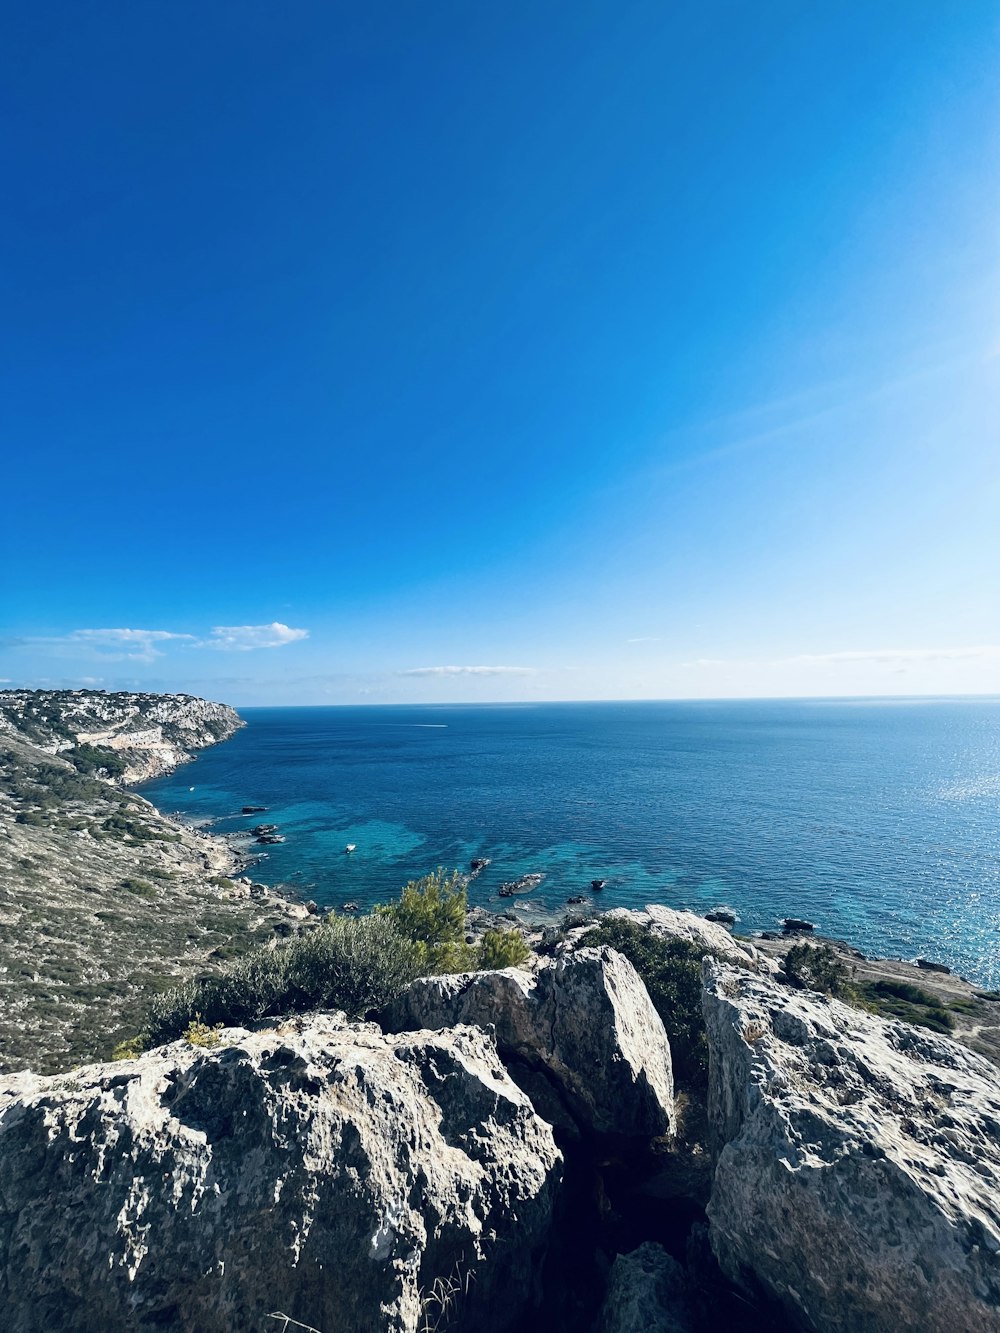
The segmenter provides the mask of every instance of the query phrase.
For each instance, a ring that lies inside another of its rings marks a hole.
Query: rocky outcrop
[[[178,1042],[128,1062],[82,1068],[69,1077],[42,1079],[28,1074],[0,1080],[0,1304],[7,1333],[115,1333],[165,1326],[190,1333],[222,1333],[270,1327],[266,1316],[277,1311],[326,1333],[368,1330],[407,1333],[434,1326],[445,1304],[449,1331],[516,1328],[535,1292],[561,1161],[550,1131],[504,1072],[492,1042],[477,1029],[389,1036],[333,1015],[312,1015],[256,1034],[223,1031],[212,1050]]]
[[[439,1029],[467,1023],[493,1031],[500,1052],[513,1077],[528,1091],[540,1113],[554,1124],[584,1132],[648,1137],[666,1134],[673,1128],[673,1081],[669,1045],[662,1023],[636,971],[622,955],[605,946],[542,962],[535,973],[514,969],[418,979],[391,1005],[383,1020],[387,1030]]]
[[[190,753],[224,740],[245,724],[231,707],[184,694],[159,694],[89,690],[44,691],[12,690],[0,692],[0,730],[14,733],[52,755],[82,748],[110,751],[123,763],[122,781],[133,784],[161,776],[194,757]]]
[[[805,1327],[823,1333],[892,1333],[910,1329],[930,1333],[995,1333],[1000,1327],[1000,1085],[995,1067],[947,1038],[898,1022],[889,1022],[812,993],[792,990],[735,968],[708,962],[704,1006],[711,1056],[708,1114],[719,1155],[708,1212],[714,1249],[724,1271],[736,1281],[749,1274]]]
[[[602,919],[626,919],[662,938],[670,937],[680,939],[741,965],[748,965],[768,971],[773,970],[771,962],[763,957],[754,947],[736,940],[724,926],[691,913],[670,908],[657,904],[650,904],[640,910],[621,908],[612,909],[602,915]]]

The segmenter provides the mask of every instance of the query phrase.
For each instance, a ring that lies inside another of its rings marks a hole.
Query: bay
[[[783,916],[806,917],[824,933],[846,939],[873,956],[934,958],[987,986],[1000,984],[1000,699],[850,700],[333,707],[240,710],[247,727],[142,793],[158,806],[225,833],[261,820],[278,824],[287,842],[266,849],[253,877],[271,885],[287,884],[326,907],[355,901],[362,909],[395,896],[404,882],[440,865],[466,869],[472,857],[490,857],[491,865],[471,885],[470,901],[535,917],[562,912],[570,896],[604,908],[656,901],[701,912],[725,904],[738,913],[740,931],[775,929]],[[499,885],[535,871],[546,877],[527,897],[499,898]],[[248,820],[238,812],[243,804],[267,805],[267,814]],[[593,879],[607,880],[602,892],[590,889]]]

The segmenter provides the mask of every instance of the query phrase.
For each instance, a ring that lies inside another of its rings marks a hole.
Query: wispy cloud
[[[161,645],[167,642],[194,642],[194,636],[170,631],[124,628],[102,628],[98,629],[81,629],[72,632],[61,640],[65,643],[82,645],[101,651],[110,650],[116,657],[149,662],[162,655]],[[61,642],[57,639],[40,642]]]
[[[289,627],[279,621],[264,625],[236,626],[221,626],[212,628],[211,637],[202,641],[202,646],[228,650],[245,651],[262,648],[276,648],[308,638],[310,633],[306,629]]]
[[[800,654],[777,658],[736,659],[702,658],[683,665],[699,667],[767,666],[818,666],[860,663],[878,663],[897,667],[909,663],[990,658],[1000,658],[1000,645],[979,645],[936,648],[892,648],[838,651],[819,654]]]
[[[482,665],[444,665],[422,667],[405,670],[397,673],[401,676],[418,677],[449,677],[465,675],[478,676],[500,676],[504,675],[527,676],[536,674],[536,669],[527,667],[499,665],[494,666]]]
[[[148,663],[162,657],[167,646],[243,651],[264,648],[276,648],[308,638],[308,629],[290,627],[278,621],[270,624],[214,627],[206,637],[170,630],[115,627],[75,629],[63,635],[10,638],[0,640],[0,648],[29,647],[51,647],[61,656],[78,649],[104,660],[114,661],[131,660]]]
[[[1000,645],[982,645],[965,647],[901,649],[855,650],[820,654],[803,654],[788,658],[778,659],[777,664],[823,664],[845,662],[871,662],[894,663],[923,661],[950,660],[1000,656]]]
[[[635,644],[660,642],[661,640],[659,636],[642,636],[638,637],[633,637],[626,640],[627,644]]]

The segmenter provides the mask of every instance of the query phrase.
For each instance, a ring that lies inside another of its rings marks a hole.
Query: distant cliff
[[[90,690],[12,690],[0,692],[0,731],[12,732],[48,754],[62,754],[81,771],[131,784],[161,776],[194,757],[190,753],[226,739],[244,724],[232,707],[184,694],[159,694]]]

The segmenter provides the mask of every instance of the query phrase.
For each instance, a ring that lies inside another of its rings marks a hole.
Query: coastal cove
[[[262,857],[252,877],[338,909],[350,901],[364,910],[436,865],[466,867],[474,857],[491,861],[470,886],[471,904],[515,912],[525,920],[561,915],[570,897],[600,909],[658,902],[703,913],[724,903],[738,915],[738,931],[772,930],[786,916],[804,917],[873,956],[936,959],[987,987],[1000,981],[1000,700],[964,699],[326,707],[239,710],[247,726],[172,774],[140,789],[155,805],[218,834],[246,834],[257,821],[278,824],[284,844],[250,847]],[[545,877],[530,894],[500,897],[500,886],[535,872]],[[267,812],[242,817],[243,805],[265,806]]]

